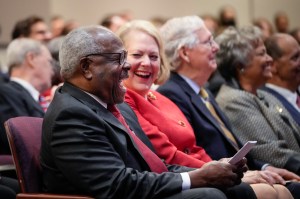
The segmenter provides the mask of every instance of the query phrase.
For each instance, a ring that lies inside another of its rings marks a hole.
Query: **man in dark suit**
[[[300,97],[298,92],[297,94],[297,90],[300,85],[300,49],[299,45],[295,39],[291,36],[287,34],[280,33],[276,33],[268,38],[265,42],[267,52],[273,59],[273,64],[272,78],[269,79],[263,90],[267,91],[277,98],[288,111],[293,118],[296,123],[300,126]]]
[[[231,133],[232,129],[228,120],[217,104],[212,94],[207,91],[203,92],[203,88],[212,73],[216,70],[217,66],[215,56],[219,49],[219,47],[213,39],[211,34],[204,25],[201,19],[192,16],[186,17],[171,19],[161,28],[162,34],[165,41],[165,51],[170,63],[172,72],[169,80],[163,85],[158,88],[158,91],[170,99],[180,108],[187,118],[194,130],[197,145],[202,146],[211,157],[216,160],[221,158],[233,156],[241,146],[239,140]],[[270,171],[274,174],[279,176],[280,183],[284,183],[282,179],[300,179],[298,176],[284,169],[276,168],[266,163],[255,160],[248,156],[248,164],[251,169],[262,170],[268,170],[267,173]],[[293,187],[289,187],[294,196],[300,193],[293,193],[294,189],[294,184]]]
[[[9,68],[10,80],[6,83],[0,84],[0,154],[10,154],[10,150],[3,123],[10,118],[20,116],[26,116],[43,117],[44,113],[38,102],[40,93],[44,91],[51,86],[51,78],[53,73],[52,66],[52,58],[47,48],[39,42],[31,39],[22,38],[14,40],[10,43],[7,49],[7,64]]]
[[[205,186],[216,187],[221,187],[225,190],[238,182],[241,177],[241,171],[245,169],[243,160],[237,165],[230,165],[227,161],[219,162],[214,161],[199,169],[164,164],[147,146],[151,145],[149,141],[139,126],[136,116],[128,106],[121,104],[119,108],[123,114],[119,113],[115,105],[123,102],[126,89],[122,85],[122,80],[128,77],[130,66],[126,61],[126,52],[120,39],[107,29],[99,26],[91,26],[77,29],[69,33],[64,40],[60,49],[60,55],[61,73],[65,81],[64,85],[57,90],[54,98],[44,118],[41,151],[41,163],[43,171],[43,179],[44,191],[52,193],[73,193],[90,195],[96,198],[125,198],[129,199],[138,198],[226,198],[225,194],[214,188],[204,188]],[[253,193],[248,193],[248,198],[253,198]],[[224,192],[231,197],[229,191]],[[236,169],[236,174],[231,169]]]

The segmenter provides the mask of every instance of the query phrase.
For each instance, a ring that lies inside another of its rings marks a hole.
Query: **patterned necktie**
[[[168,170],[167,168],[160,158],[147,147],[130,129],[127,124],[124,118],[121,114],[120,112],[115,105],[108,105],[108,110],[125,126],[130,137],[137,147],[139,151],[140,152],[147,163],[151,170],[152,171],[157,173],[168,172]]]
[[[218,123],[225,135],[230,141],[236,150],[238,151],[239,149],[237,142],[233,135],[228,129],[223,122],[216,112],[214,107],[213,106],[210,102],[209,100],[209,96],[206,90],[202,87],[201,87],[200,91],[200,95],[204,100],[206,106],[210,112],[217,121]]]

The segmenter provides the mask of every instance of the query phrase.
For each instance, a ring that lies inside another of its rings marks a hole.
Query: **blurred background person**
[[[64,36],[66,35],[74,29],[78,28],[79,26],[80,28],[80,24],[75,20],[70,20],[66,21],[63,29],[61,35]]]
[[[4,124],[5,121],[10,118],[20,116],[44,117],[44,112],[39,103],[39,95],[49,88],[51,85],[51,78],[53,74],[52,61],[53,61],[50,53],[46,46],[42,44],[38,41],[26,38],[20,38],[12,41],[7,48],[7,62],[9,69],[10,81],[0,85],[0,123],[1,121],[0,130],[0,154],[11,154],[5,131]]]
[[[51,55],[53,58],[53,73],[51,81],[51,87],[49,88],[40,95],[40,104],[45,112],[46,112],[54,96],[55,90],[56,92],[57,87],[61,85],[63,81],[63,79],[60,74],[60,68],[59,57],[59,49],[64,38],[64,36],[60,36],[60,37],[53,38],[47,45],[48,50],[50,51]]]
[[[50,23],[50,29],[52,34],[52,38],[55,38],[61,36],[65,25],[65,21],[62,16],[57,15],[57,16],[52,17]]]
[[[300,46],[300,27],[293,29],[290,33],[290,35],[294,37]]]
[[[52,35],[47,25],[43,19],[41,17],[37,16],[31,16],[29,17],[24,19],[17,22],[14,27],[12,33],[12,39],[14,39],[24,37],[29,38],[40,41],[46,43],[52,38]]]
[[[276,31],[280,33],[288,33],[289,31],[289,19],[286,13],[282,11],[280,11],[276,13],[274,17],[274,22]]]
[[[227,27],[231,26],[236,27],[237,25],[237,16],[236,11],[234,7],[230,5],[226,5],[222,7],[221,8],[219,12],[219,20],[218,18],[219,24],[219,28],[217,34],[218,35],[222,33]]]
[[[120,27],[121,26],[127,22],[127,20],[126,20],[118,14],[114,13],[115,14],[110,14],[103,18],[99,24],[103,26],[108,28],[109,29],[114,32],[116,32]]]
[[[217,18],[210,14],[205,14],[207,15],[202,15],[200,16],[202,20],[203,20],[205,25],[214,37],[215,35],[216,37],[217,32],[219,28],[219,22]]]
[[[261,29],[263,40],[264,41],[274,33],[272,25],[269,20],[265,19],[267,18],[259,17],[261,18],[258,18],[254,20],[253,21],[253,25],[259,27]]]

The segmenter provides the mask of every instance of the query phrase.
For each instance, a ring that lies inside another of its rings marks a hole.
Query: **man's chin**
[[[113,96],[113,100],[114,104],[119,104],[124,102],[125,92],[121,92],[123,93],[118,93],[118,94]]]

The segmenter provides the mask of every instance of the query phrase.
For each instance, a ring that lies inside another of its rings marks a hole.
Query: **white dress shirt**
[[[273,84],[267,83],[265,86],[272,89],[278,93],[288,101],[294,108],[300,112],[300,109],[296,103],[297,99],[297,94],[296,92],[292,92],[289,90],[282,87],[277,86]]]
[[[39,95],[40,95],[39,91],[34,88],[30,83],[22,79],[15,77],[11,77],[10,80],[16,82],[25,88],[30,94],[33,98],[34,100],[38,102],[39,100]]]

